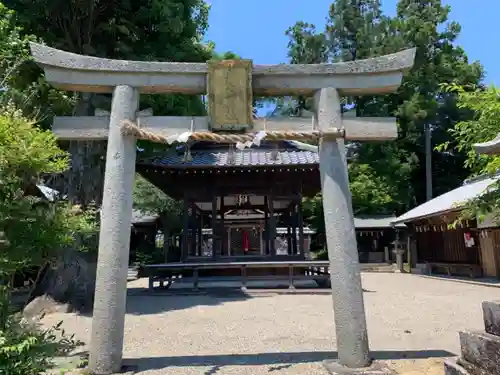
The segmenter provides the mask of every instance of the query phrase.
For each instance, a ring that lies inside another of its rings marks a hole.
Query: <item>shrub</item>
[[[93,233],[95,228],[94,217],[67,202],[57,201],[52,202],[29,195],[29,187],[38,184],[42,175],[63,172],[68,166],[68,155],[58,147],[55,136],[49,131],[43,131],[12,108],[2,108],[0,119],[0,374],[13,375],[34,375],[48,370],[52,364],[52,358],[57,355],[61,355],[74,348],[77,344],[72,337],[68,337],[59,325],[49,329],[41,329],[30,321],[23,319],[21,315],[12,312],[10,296],[13,274],[28,267],[43,267],[69,247],[76,247],[74,239],[82,233]]]
[[[11,375],[38,375],[54,367],[53,357],[66,355],[82,343],[74,340],[73,336],[68,336],[61,327],[62,322],[51,328],[42,330],[32,323],[24,319],[20,315],[15,314],[8,316],[4,329],[0,330],[0,374]]]
[[[0,232],[2,236],[0,244],[0,277],[8,277],[17,271],[29,266],[41,266],[54,257],[64,248],[73,244],[76,233],[93,233],[95,229],[94,216],[76,206],[60,201],[51,202],[26,194],[27,188],[40,182],[40,177],[45,174],[62,173],[68,166],[68,155],[58,147],[55,136],[49,131],[44,131],[12,110],[0,116]]]

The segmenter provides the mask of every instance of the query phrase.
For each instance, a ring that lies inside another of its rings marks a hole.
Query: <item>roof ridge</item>
[[[245,152],[271,152],[275,151],[282,152],[306,152],[315,153],[315,151],[304,150],[297,148],[278,148],[274,149],[270,148],[252,148],[236,149],[236,147],[233,151],[234,153]],[[191,154],[200,153],[229,153],[229,149],[199,149],[195,150],[191,150]]]

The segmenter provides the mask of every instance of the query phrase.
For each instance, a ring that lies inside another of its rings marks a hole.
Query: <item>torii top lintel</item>
[[[44,69],[47,81],[56,87],[67,90],[85,92],[112,92],[115,86],[126,85],[135,87],[144,93],[178,93],[207,94],[207,83],[208,65],[203,63],[154,62],[140,61],[115,60],[81,55],[59,50],[35,43],[30,43],[33,59]],[[400,52],[370,59],[329,64],[298,64],[254,65],[252,69],[252,90],[257,95],[281,96],[286,95],[311,95],[319,89],[330,87],[338,89],[339,93],[345,95],[359,95],[382,94],[393,92],[401,85],[403,73],[413,66],[416,49],[409,49]]]

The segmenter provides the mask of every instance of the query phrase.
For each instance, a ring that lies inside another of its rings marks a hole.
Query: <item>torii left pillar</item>
[[[138,110],[139,96],[138,90],[129,86],[118,86],[114,89],[111,109],[104,182],[104,191],[102,207],[94,307],[93,311],[92,330],[89,365],[89,370],[95,375],[116,373],[121,370],[124,335],[124,323],[126,307],[127,275],[129,259],[130,225],[132,217],[132,196],[136,157],[136,141],[134,137],[122,135],[121,124],[124,120],[134,121]]]

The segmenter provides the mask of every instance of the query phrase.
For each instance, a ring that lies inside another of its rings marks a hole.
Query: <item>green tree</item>
[[[365,166],[360,170],[368,170],[367,165],[383,181],[391,186],[382,187],[380,191],[391,191],[391,201],[374,200],[387,203],[377,208],[373,205],[361,209],[387,210],[401,212],[425,200],[425,175],[424,162],[425,158],[423,132],[424,127],[431,126],[435,145],[450,139],[450,135],[447,130],[456,122],[465,119],[468,114],[456,108],[455,93],[443,92],[440,87],[440,83],[453,82],[463,85],[477,85],[482,77],[482,69],[479,63],[470,64],[463,49],[455,44],[460,28],[457,23],[448,21],[450,7],[443,5],[440,0],[399,0],[396,16],[391,18],[382,14],[379,0],[337,0],[331,5],[325,31],[329,61],[346,61],[396,52],[405,48],[417,47],[415,67],[405,77],[402,85],[396,94],[380,97],[345,98],[345,109],[355,109],[358,116],[397,116],[400,129],[400,138],[395,142],[355,144],[356,155],[350,162]],[[457,186],[468,173],[462,169],[463,153],[452,154],[435,151],[433,155],[434,193],[440,194]],[[362,201],[352,198],[358,204]]]
[[[314,25],[302,21],[298,21],[292,26],[286,30],[285,35],[289,38],[288,47],[288,56],[291,64],[313,64],[324,63],[328,61],[328,51],[326,43],[326,37],[324,33],[318,33]],[[312,103],[311,98],[300,96],[295,98],[285,97],[274,98],[274,100],[267,100],[274,103],[276,107],[274,114],[296,116],[302,116],[303,111],[311,109]]]
[[[29,58],[27,41],[33,37],[23,35],[15,22],[14,13],[0,3],[0,47],[3,58],[0,74],[2,85],[0,92],[0,105],[2,116],[0,163],[0,189],[7,189],[0,192],[2,207],[0,214],[0,230],[5,238],[2,246],[7,246],[1,254],[3,257],[0,265],[4,278],[23,269],[39,268],[30,299],[46,293],[54,297],[71,297],[66,302],[76,302],[70,292],[78,289],[84,273],[78,270],[74,273],[68,272],[69,267],[74,270],[81,259],[77,255],[70,261],[66,262],[67,255],[77,253],[81,250],[95,247],[95,216],[91,211],[81,210],[78,206],[72,207],[62,201],[49,204],[29,195],[35,185],[48,177],[62,173],[67,169],[69,159],[67,154],[59,148],[51,132],[41,132],[42,117],[40,112],[52,105],[51,110],[63,110],[64,106],[71,107],[71,97],[60,91],[54,90],[41,79],[30,81],[29,75],[33,66]],[[66,285],[62,285],[60,276],[55,283],[54,273],[65,265],[69,265],[61,277],[67,281]],[[31,113],[34,117],[26,117],[27,113]],[[74,242],[75,236],[79,239],[78,243]],[[88,283],[82,282],[83,288]],[[33,118],[30,122],[25,118]]]
[[[110,58],[145,60],[202,62],[210,58],[212,51],[201,43],[207,25],[209,6],[204,0],[151,0],[139,2],[120,0],[92,1],[82,2],[51,0],[5,0],[3,4],[16,12],[16,20],[25,35],[35,35],[50,46],[72,52]],[[61,177],[57,187],[74,202],[86,205],[93,201],[99,205],[102,199],[105,147],[105,142],[91,142],[75,141],[69,143],[68,148],[72,156],[70,172]],[[151,107],[156,115],[199,115],[205,113],[204,105],[200,97],[181,95],[151,95],[141,97],[141,107]],[[80,94],[74,109],[74,115],[92,115],[95,108],[110,109],[110,95],[100,95]],[[40,70],[34,67],[31,82],[40,81]]]
[[[291,63],[320,63],[330,61],[349,61],[371,57],[378,55],[382,49],[383,40],[380,36],[387,24],[387,20],[382,16],[379,1],[343,0],[337,0],[330,7],[324,34],[318,33],[313,25],[298,22],[285,33],[290,37],[289,48],[289,55]],[[361,151],[365,146],[361,144],[348,145],[356,150],[354,159],[350,163],[350,176],[354,207],[356,213],[380,213],[384,211],[393,209],[397,205],[394,193],[398,191],[391,186],[393,181],[387,176],[393,176],[394,168],[401,166],[390,158],[391,174],[378,176],[379,171],[369,165],[374,159],[361,158],[365,153]],[[380,104],[378,98],[368,97],[343,98],[344,110],[355,109],[358,115],[380,115],[384,110]],[[292,100],[284,101],[284,105],[279,110],[292,114],[297,114],[297,107],[311,109],[311,100],[299,99],[296,103]],[[376,182],[382,185],[373,190],[373,183],[363,187],[364,182]],[[384,146],[384,162],[387,163],[387,146]]]
[[[60,149],[52,133],[35,127],[35,121],[27,121],[22,109],[16,109],[19,98],[23,104],[32,100],[29,96],[35,89],[36,83],[29,87],[21,85],[23,69],[28,58],[28,38],[23,37],[19,28],[14,21],[14,13],[0,3],[0,80],[2,89],[0,93],[0,106],[2,114],[0,120],[0,229],[3,239],[3,250],[0,256],[0,273],[6,277],[25,267],[42,266],[46,259],[50,259],[65,246],[72,242],[74,232],[82,222],[74,210],[66,204],[54,203],[49,208],[37,198],[27,195],[31,187],[40,182],[42,175],[62,172],[67,168],[69,159],[67,153]]]
[[[35,37],[24,34],[22,29],[16,22],[15,13],[0,2],[0,105],[13,104],[27,116],[36,116],[38,122],[46,125],[47,117],[54,113],[61,114],[70,114],[74,103],[74,96],[52,88],[43,79],[39,79],[39,69],[30,62],[29,40],[37,41]]]
[[[330,60],[337,61],[352,61],[367,58],[379,54],[380,46],[384,43],[381,39],[382,14],[380,0],[337,0],[330,6],[327,20],[326,31],[329,55]]]
[[[438,151],[454,154],[459,153],[466,155],[463,167],[471,172],[472,176],[483,175],[496,175],[500,169],[500,156],[478,155],[474,148],[473,144],[488,141],[500,134],[500,89],[493,86],[486,89],[482,88],[464,87],[454,84],[442,86],[444,91],[457,95],[459,110],[473,114],[466,120],[458,122],[449,131],[453,140],[438,145]],[[479,218],[483,219],[490,214],[496,221],[500,223],[500,197],[498,193],[500,186],[500,181],[492,184],[489,189],[479,196],[465,203],[465,208],[458,220],[465,219]]]
[[[92,218],[88,216],[77,206],[71,207],[68,203],[57,201],[49,204],[29,194],[32,186],[41,182],[42,175],[61,172],[68,167],[68,154],[58,147],[56,139],[52,133],[35,127],[34,122],[26,120],[19,112],[3,106],[3,114],[0,118],[0,231],[2,235],[2,251],[0,255],[0,275],[4,279],[14,275],[18,271],[31,267],[41,268],[54,259],[66,248],[74,244],[75,233],[93,233],[94,227]]]
[[[354,210],[357,214],[373,214],[392,213],[397,210],[407,197],[400,185],[401,181],[405,184],[409,177],[408,158],[398,149],[397,145],[393,143],[355,143],[350,145],[357,151],[351,160],[349,168]],[[398,44],[393,39],[390,43],[386,37],[390,26],[390,19],[382,14],[380,0],[336,0],[330,7],[327,19],[326,30],[330,61],[353,61],[377,56],[400,49],[386,48],[390,44]],[[358,97],[345,98],[343,110],[354,110],[358,116],[388,116],[392,114],[383,97],[364,96]]]
[[[291,64],[311,64],[324,63],[328,61],[328,51],[326,43],[326,37],[324,33],[318,33],[315,26],[311,24],[301,21],[299,21],[284,33],[289,38],[288,47],[288,56]]]
[[[0,120],[0,372],[13,375],[36,374],[44,372],[51,368],[53,357],[66,354],[75,348],[75,342],[61,331],[58,326],[42,332],[25,323],[18,314],[14,314],[10,299],[13,287],[13,277],[18,273],[30,268],[43,269],[68,247],[74,245],[75,233],[93,233],[93,219],[75,207],[61,201],[49,202],[29,194],[31,187],[40,182],[42,174],[62,172],[68,165],[68,154],[58,147],[56,139],[50,131],[44,131],[35,126],[34,121],[30,121],[23,117],[21,111],[17,111],[9,106],[2,106]]]
[[[323,61],[349,61],[377,56],[417,47],[415,66],[404,78],[401,86],[395,94],[378,97],[356,97],[343,99],[343,110],[355,110],[358,116],[396,116],[399,124],[399,137],[397,141],[378,143],[353,143],[349,146],[353,152],[349,167],[354,209],[355,213],[374,214],[402,213],[425,200],[425,152],[423,132],[425,127],[431,127],[434,145],[451,140],[449,130],[455,123],[470,119],[470,112],[457,107],[456,93],[442,90],[441,84],[453,82],[463,86],[478,85],[482,78],[483,72],[480,63],[469,63],[466,53],[456,42],[460,29],[459,23],[448,21],[450,9],[439,0],[399,0],[395,17],[388,17],[381,12],[379,0],[336,0],[331,4],[324,32],[317,32],[313,24],[301,29],[299,21],[293,28],[294,33],[287,32],[291,40],[289,44],[290,61],[296,63],[306,62],[305,58],[321,55]],[[457,187],[470,172],[462,167],[466,155],[463,151],[447,152],[435,150],[433,156],[434,195],[438,195]],[[305,103],[304,107],[308,108],[306,101],[287,100],[283,112],[297,114],[296,106]],[[312,41],[325,40],[328,56],[323,55],[324,47]]]
[[[146,214],[158,215],[162,226],[164,238],[163,244],[163,248],[165,256],[169,256],[170,247],[170,243],[169,239],[174,231],[180,231],[182,227],[182,218],[183,216],[182,203],[173,199],[139,175],[137,175],[135,181],[133,194],[134,208]]]
[[[3,249],[0,259],[0,271],[6,275],[10,275],[26,266],[41,265],[46,254],[50,253],[71,239],[71,230],[65,230],[67,213],[62,210],[48,211],[45,206],[39,204],[40,198],[25,196],[25,192],[30,184],[36,183],[42,173],[53,173],[63,171],[67,166],[68,160],[67,155],[58,148],[54,137],[51,132],[44,132],[35,130],[33,125],[15,114],[0,117],[0,195],[0,227],[3,233],[4,240]]]
[[[391,101],[398,105],[395,112],[399,119],[402,133],[401,146],[415,157],[418,163],[413,170],[411,181],[414,199],[419,203],[425,200],[425,172],[424,167],[425,154],[423,131],[426,126],[431,127],[434,145],[450,140],[448,130],[455,123],[464,119],[467,114],[457,109],[455,93],[443,92],[440,85],[444,83],[456,83],[460,85],[477,85],[482,78],[483,72],[480,63],[469,63],[466,53],[461,47],[455,44],[461,29],[457,22],[449,21],[451,7],[445,5],[439,0],[421,0],[417,1],[399,0],[397,14],[393,21],[393,27],[400,36],[396,44],[403,43],[402,47],[417,47],[414,70],[405,77],[404,83],[398,92],[396,97],[392,96]],[[458,186],[468,173],[462,169],[463,154],[455,154],[451,158],[449,154],[433,152],[434,195],[438,195]]]

